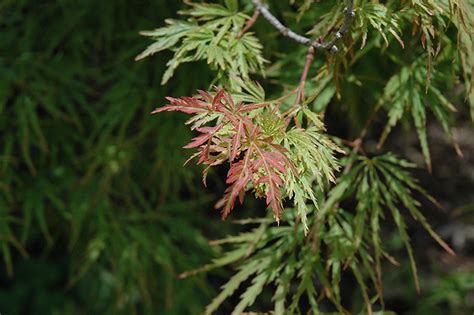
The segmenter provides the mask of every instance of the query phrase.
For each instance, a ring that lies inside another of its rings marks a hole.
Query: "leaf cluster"
[[[216,88],[214,93],[200,92],[196,97],[169,98],[170,103],[156,111],[179,111],[192,115],[188,122],[199,135],[186,147],[197,149],[198,163],[210,167],[228,163],[227,190],[218,207],[223,207],[223,217],[227,217],[238,198],[242,203],[245,192],[252,190],[259,197],[264,197],[273,211],[273,216],[284,223],[273,227],[267,219],[246,220],[261,225],[250,231],[214,242],[232,248],[214,262],[183,276],[231,264],[236,266],[237,271],[205,311],[210,315],[238,290],[243,291],[232,315],[251,310],[258,296],[264,296],[267,289],[273,290],[274,314],[321,313],[330,308],[340,314],[350,313],[343,304],[342,284],[344,275],[351,273],[357,284],[367,314],[383,313],[385,308],[382,288],[383,260],[398,265],[398,261],[388,251],[381,235],[390,228],[384,221],[390,221],[406,251],[418,290],[419,284],[414,249],[409,237],[406,216],[410,214],[447,253],[454,254],[428,223],[420,208],[421,204],[413,195],[418,195],[436,204],[409,172],[415,165],[393,155],[377,152],[374,157],[366,157],[362,143],[370,131],[371,124],[382,109],[387,112],[388,121],[380,136],[377,150],[380,150],[395,126],[406,118],[412,119],[428,169],[432,169],[427,128],[430,112],[442,127],[458,154],[462,155],[452,133],[453,115],[469,98],[472,112],[473,78],[473,5],[471,1],[443,0],[377,1],[361,0],[355,2],[355,21],[339,44],[339,52],[316,59],[317,73],[307,80],[301,73],[307,51],[286,45],[272,46],[276,30],[257,32],[267,51],[261,50],[255,54],[265,53],[274,59],[272,65],[265,69],[273,101],[266,99],[262,88],[247,79],[251,71],[235,72],[214,68],[218,73],[216,81],[224,88]],[[324,36],[342,25],[344,1],[290,1],[285,3],[269,0],[269,9],[284,9],[282,21],[292,29],[324,41]],[[346,142],[352,147],[343,172],[337,174],[339,164],[334,152],[342,152],[326,134],[321,118],[327,110],[340,112],[338,118],[355,128],[349,131],[356,140]],[[242,34],[237,30],[228,30],[228,35],[238,39]],[[450,93],[456,87],[464,88],[465,95]],[[283,212],[285,197],[292,201]],[[332,181],[335,185],[325,197],[325,192]],[[276,47],[281,51],[277,54],[271,50]]]
[[[277,221],[282,217],[284,197],[293,198],[304,226],[307,230],[306,201],[310,200],[316,205],[316,198],[313,192],[312,182],[316,180],[322,189],[327,182],[335,180],[334,171],[338,169],[338,164],[334,156],[335,151],[343,152],[323,134],[324,127],[318,115],[301,106],[285,113],[280,112],[275,102],[264,100],[264,91],[258,84],[238,79],[241,90],[238,98],[257,101],[252,103],[235,102],[231,94],[217,87],[214,95],[208,92],[200,91],[197,97],[168,98],[169,103],[153,112],[158,113],[165,111],[177,111],[192,115],[186,123],[200,134],[184,148],[199,150],[191,158],[198,157],[198,164],[205,165],[203,180],[205,182],[209,168],[226,163],[230,164],[226,182],[229,186],[226,190],[223,198],[216,204],[216,208],[222,208],[222,218],[226,218],[234,207],[237,198],[243,203],[246,190],[253,190],[258,197],[265,197],[267,205],[271,208]],[[299,114],[304,115],[309,128],[289,126],[290,117]]]
[[[233,75],[238,75],[248,78],[250,73],[263,72],[265,60],[262,56],[262,46],[254,35],[250,33],[240,34],[241,31],[249,17],[238,11],[237,0],[226,1],[226,6],[218,4],[206,4],[190,3],[190,9],[180,11],[181,15],[189,16],[189,20],[166,20],[167,26],[151,31],[140,32],[142,35],[150,37],[156,41],[135,58],[139,60],[164,50],[170,49],[174,51],[173,58],[167,62],[168,70],[164,73],[161,84],[166,84],[173,76],[175,70],[183,63],[202,60],[206,61],[210,68],[218,71],[218,77]]]
[[[349,314],[342,304],[341,294],[342,276],[345,271],[350,271],[356,280],[368,313],[377,314],[373,308],[377,305],[384,309],[381,262],[385,260],[396,265],[400,264],[385,249],[382,239],[382,220],[386,220],[390,217],[396,227],[410,258],[417,287],[419,287],[413,250],[402,211],[406,210],[417,221],[448,251],[453,252],[432,229],[419,209],[420,203],[413,197],[413,193],[418,193],[435,202],[417,183],[408,171],[415,166],[391,154],[370,158],[355,155],[352,170],[340,178],[337,184],[329,193],[325,205],[311,219],[312,229],[306,238],[303,227],[295,222],[291,211],[287,211],[282,226],[271,226],[269,220],[245,220],[245,224],[259,225],[251,231],[212,242],[217,246],[228,246],[229,250],[198,272],[237,263],[236,272],[222,288],[221,292],[206,309],[206,314],[212,314],[224,301],[235,293],[239,287],[243,287],[239,302],[231,314],[239,314],[250,309],[255,302],[256,296],[262,295],[266,287],[273,289],[274,314],[297,314],[307,312],[300,300],[304,299],[309,302],[308,308],[319,315],[321,308],[327,309],[326,299],[333,304],[339,314]],[[357,205],[353,211],[343,206],[344,200],[357,199]],[[372,295],[366,280],[372,282],[375,290]]]

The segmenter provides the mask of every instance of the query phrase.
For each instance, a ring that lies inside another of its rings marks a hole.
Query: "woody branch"
[[[252,2],[260,13],[268,22],[278,30],[285,36],[301,44],[321,50],[329,50],[332,52],[337,52],[338,50],[336,44],[338,40],[342,38],[347,31],[349,27],[351,19],[356,15],[353,10],[354,4],[354,0],[348,0],[348,4],[344,11],[344,16],[343,21],[341,26],[332,39],[326,42],[321,42],[304,36],[296,33],[289,28],[285,26],[272,14],[267,5],[260,0],[252,0]]]

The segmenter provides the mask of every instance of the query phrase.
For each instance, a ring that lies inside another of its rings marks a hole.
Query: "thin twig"
[[[314,60],[315,51],[314,47],[310,46],[308,49],[308,53],[307,53],[305,66],[302,75],[300,79],[299,87],[299,91],[296,99],[295,104],[300,104],[300,103],[304,97],[304,89],[306,81],[308,76],[309,70],[313,60]]]
[[[311,45],[308,49],[305,66],[302,74],[300,80],[298,87],[294,91],[293,89],[292,94],[297,93],[295,101],[291,108],[284,113],[283,114],[284,117],[287,117],[285,121],[286,128],[290,122],[292,117],[294,118],[295,124],[297,128],[301,128],[300,124],[294,115],[298,112],[297,107],[300,104],[304,97],[304,89],[307,79],[311,64],[314,59],[315,49]]]
[[[296,108],[301,102],[304,98],[304,90],[309,71],[309,70],[314,59],[315,49],[311,45],[308,49],[307,58],[306,56],[306,61],[302,75],[299,82],[297,96],[294,104],[292,107],[292,109]],[[297,128],[301,128],[301,126],[295,115],[294,120],[295,124]],[[288,125],[290,117],[288,117],[286,125]]]
[[[255,9],[253,16],[247,22],[245,26],[240,32],[237,37],[237,38],[241,38],[256,22],[258,18],[260,15],[260,11],[257,9]]]
[[[265,18],[265,19],[285,36],[301,44],[312,47],[316,49],[325,50],[329,50],[333,52],[337,52],[338,50],[336,45],[335,45],[338,40],[342,38],[347,31],[349,27],[351,19],[356,15],[353,10],[354,4],[354,0],[348,0],[348,4],[344,11],[344,17],[342,25],[336,33],[333,39],[329,41],[325,42],[316,41],[304,36],[298,34],[293,31],[282,24],[269,10],[267,5],[260,0],[252,0],[252,1],[256,8]]]

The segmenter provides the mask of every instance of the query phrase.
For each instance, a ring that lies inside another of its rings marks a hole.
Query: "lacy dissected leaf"
[[[267,205],[271,207],[277,220],[279,220],[283,212],[281,188],[283,188],[284,181],[283,178],[288,173],[292,171],[292,165],[284,153],[285,152],[284,148],[278,146],[270,143],[271,144],[261,146],[257,145],[254,145],[255,155],[252,165],[252,170],[254,171],[255,179],[254,187],[255,187],[258,195],[265,195],[266,199]]]
[[[226,191],[222,200],[217,203],[216,208],[222,208],[222,217],[226,218],[232,210],[238,196],[242,204],[245,192],[250,184],[258,196],[265,197],[268,206],[273,210],[275,218],[279,220],[283,211],[281,190],[285,181],[283,179],[293,167],[285,154],[285,149],[272,142],[261,133],[258,127],[254,126],[248,137],[244,140],[250,144],[243,152],[244,157],[236,162],[231,164],[227,178],[227,182],[230,186]],[[233,161],[232,156],[238,156],[232,154],[233,149],[230,150],[231,161]],[[234,137],[240,136],[238,132],[235,132]],[[237,141],[240,145],[241,140]]]
[[[248,185],[252,180],[252,174],[250,165],[251,163],[250,158],[251,160],[252,151],[248,150],[245,155],[243,159],[237,162],[232,164],[228,172],[226,183],[230,185],[227,189],[223,198],[216,204],[216,208],[222,208],[222,218],[226,218],[230,213],[234,207],[237,197],[239,197],[241,203],[243,203],[243,199]]]
[[[375,33],[381,35],[387,46],[389,45],[388,34],[392,35],[400,44],[404,48],[404,43],[401,37],[400,32],[399,17],[395,14],[389,12],[387,7],[378,3],[368,2],[364,2],[358,10],[356,17],[358,24],[362,34],[362,38],[361,49],[365,46],[369,32],[369,26],[373,28],[378,32]]]
[[[269,260],[260,261],[262,260],[253,260],[246,264],[241,267],[239,272],[234,275],[222,288],[221,293],[206,307],[205,314],[209,315],[213,314],[216,309],[223,303],[225,299],[232,295],[242,282],[246,280],[252,275],[259,272],[263,269],[268,267]]]
[[[186,21],[175,20],[171,19],[167,19],[165,22],[168,26],[154,30],[150,31],[143,31],[139,33],[144,36],[148,36],[154,38],[156,41],[145,49],[145,50],[136,57],[136,61],[152,55],[161,51],[170,49],[174,47],[182,38],[192,31],[196,29],[197,25]]]
[[[293,105],[293,92],[269,102],[261,85],[248,79],[249,74],[262,70],[261,45],[251,32],[241,32],[249,17],[237,12],[237,0],[226,0],[216,4],[191,4],[191,9],[180,12],[190,18],[187,22],[174,21],[154,35],[156,41],[140,57],[166,49],[173,50],[174,56],[164,77],[165,82],[181,63],[203,60],[218,72],[215,82],[230,87],[227,91],[218,89],[188,98],[168,99],[171,103],[155,112],[180,111],[192,116],[187,122],[196,135],[185,148],[196,150],[197,163],[205,165],[204,178],[211,167],[223,164],[228,168],[224,197],[216,204],[225,219],[250,191],[265,201],[281,225],[271,225],[271,218],[240,220],[250,224],[262,223],[259,228],[211,243],[232,248],[219,259],[192,273],[229,265],[237,265],[236,274],[222,287],[222,291],[207,308],[206,314],[212,314],[230,296],[239,294],[232,314],[244,314],[267,289],[274,289],[274,314],[321,314],[325,298],[331,301],[339,314],[349,313],[341,304],[345,295],[342,286],[345,273],[352,273],[366,309],[360,314],[390,314],[384,311],[374,312],[371,304],[383,306],[382,260],[398,264],[383,244],[384,220],[392,221],[407,252],[418,289],[417,271],[405,211],[417,220],[438,243],[451,253],[450,249],[427,222],[414,195],[421,196],[435,202],[417,183],[408,171],[414,166],[389,154],[371,158],[359,156],[356,149],[343,173],[335,174],[339,166],[334,154],[341,151],[326,134],[320,117],[308,108],[321,112],[341,98],[349,110],[348,122],[359,124],[362,116],[370,117],[372,108],[386,108],[388,121],[380,140],[380,146],[402,118],[412,119],[427,166],[432,167],[426,126],[431,111],[453,143],[450,118],[456,98],[452,97],[462,84],[472,93],[472,1],[454,0],[354,1],[355,24],[346,31],[338,54],[326,54],[328,63],[321,65],[323,57],[316,54],[318,74],[307,80],[304,90],[310,97]],[[345,1],[290,0],[275,6],[276,1],[265,1],[271,11],[283,8],[300,13],[281,16],[296,33],[306,31],[317,40],[337,29],[343,21]],[[271,55],[280,59],[268,70],[272,80],[265,82],[291,92],[301,75],[298,66],[304,63],[302,48]],[[365,102],[371,101],[371,94],[364,95],[362,90],[373,91],[385,80],[386,85],[379,103],[370,108]],[[370,58],[379,56],[384,53],[383,63],[377,64]],[[326,199],[323,190],[335,182]],[[354,41],[361,41],[362,50],[355,48]],[[266,33],[265,44],[275,31]],[[364,137],[372,117],[364,128]],[[290,24],[295,16],[299,23]],[[401,45],[392,45],[394,38]]]
[[[339,168],[333,152],[342,151],[324,135],[324,126],[319,117],[307,108],[302,108],[301,111],[306,119],[307,129],[291,127],[287,132],[288,125],[279,109],[264,101],[264,91],[258,83],[236,78],[237,92],[237,100],[223,89],[215,88],[215,93],[200,91],[195,97],[167,98],[170,103],[152,112],[159,113],[165,111],[178,111],[192,116],[187,122],[198,134],[185,148],[198,150],[191,158],[198,157],[198,163],[206,166],[203,175],[204,183],[209,168],[228,162],[229,166],[226,183],[230,186],[225,190],[223,198],[217,202],[216,207],[221,209],[223,219],[227,218],[233,209],[237,200],[243,203],[246,192],[253,189],[257,197],[265,198],[268,207],[271,208],[277,221],[283,216],[283,198],[293,199],[304,226],[307,232],[307,201],[317,205],[313,184],[315,181],[323,190],[325,183],[335,180],[334,171]],[[255,102],[248,103],[241,100]]]
[[[207,62],[212,69],[229,74],[239,75],[247,78],[250,73],[258,72],[262,73],[265,60],[262,56],[262,46],[256,37],[250,33],[246,33],[240,36],[239,32],[249,17],[237,11],[237,4],[233,1],[226,1],[226,6],[218,4],[196,3],[189,3],[191,9],[180,11],[180,14],[192,17],[190,22],[178,20],[166,20],[167,26],[151,31],[144,31],[139,34],[150,37],[156,41],[136,57],[137,60],[147,57],[164,50],[174,50],[174,56],[167,63],[168,68],[162,79],[163,85],[174,75],[174,71],[183,63],[203,60]]]
[[[447,27],[447,21],[443,15],[450,9],[442,1],[422,0],[412,0],[407,3],[407,9],[404,13],[407,20],[411,21],[413,25],[412,32],[412,36],[419,35],[422,47],[426,50],[426,67],[425,88],[429,87],[431,83],[431,77],[433,65],[433,61],[440,51],[441,47],[441,38]]]
[[[450,12],[454,13],[452,16],[453,23],[458,30],[457,45],[457,53],[458,51],[463,74],[467,98],[470,106],[471,118],[474,122],[474,4],[472,1],[458,0],[449,1],[450,7]]]
[[[250,80],[244,80],[241,78],[236,76],[232,76],[231,81],[233,84],[234,90],[233,97],[236,101],[240,102],[251,103],[265,103],[265,92],[262,86],[258,82]]]
[[[195,137],[191,143],[185,146],[185,148],[198,148],[198,153],[194,156],[199,156],[198,163],[213,166],[221,164],[227,160],[233,161],[241,151],[241,139],[244,135],[245,127],[250,128],[251,121],[245,115],[249,112],[265,106],[265,104],[256,104],[244,105],[243,103],[235,104],[230,95],[223,90],[217,88],[217,93],[213,96],[208,92],[200,91],[197,97],[167,98],[170,103],[153,111],[152,113],[159,113],[165,111],[178,111],[195,116],[187,120],[187,124],[191,124],[191,128],[201,133],[199,136]],[[214,126],[204,126],[212,122],[216,122]],[[229,144],[232,149],[229,152]]]
[[[349,173],[343,176],[334,190],[335,192],[340,184],[343,189],[337,193],[337,199],[340,201],[349,196],[355,191],[357,199],[356,215],[350,220],[354,225],[353,231],[344,234],[353,236],[351,246],[355,246],[352,250],[356,252],[365,239],[369,240],[374,252],[376,277],[374,283],[376,287],[381,288],[381,267],[380,262],[382,257],[390,257],[384,252],[380,236],[380,219],[384,217],[384,211],[389,211],[397,227],[401,238],[405,246],[409,256],[418,290],[419,286],[413,252],[407,230],[407,226],[402,215],[402,209],[407,209],[414,219],[421,223],[427,232],[449,253],[454,254],[449,247],[437,234],[428,223],[426,219],[419,209],[420,203],[411,195],[414,190],[433,202],[437,202],[421,188],[407,170],[415,166],[390,154],[372,158],[360,157],[358,162]],[[351,250],[343,250],[343,253],[347,253]],[[366,227],[370,225],[370,233]]]
[[[406,222],[402,214],[405,209],[418,221],[439,244],[452,254],[450,249],[427,222],[420,210],[420,204],[413,196],[413,191],[423,195],[429,200],[435,202],[418,184],[408,171],[415,166],[390,154],[370,158],[356,155],[352,168],[338,179],[337,185],[333,188],[318,215],[312,217],[310,239],[305,238],[305,229],[291,220],[289,211],[285,213],[283,226],[272,226],[265,222],[253,230],[213,243],[220,245],[228,244],[232,249],[228,252],[233,260],[227,260],[227,265],[244,256],[245,261],[235,274],[223,287],[221,292],[207,308],[207,314],[211,314],[240,287],[243,293],[232,314],[240,314],[253,304],[266,286],[274,288],[275,314],[301,314],[301,299],[308,301],[314,314],[320,311],[321,298],[328,298],[340,313],[346,312],[342,304],[341,281],[345,270],[352,272],[360,289],[361,295],[368,313],[372,313],[372,304],[382,299],[382,276],[381,261],[385,258],[395,264],[399,263],[387,253],[381,237],[381,222],[389,214],[393,220],[408,254],[418,288],[417,271]],[[355,198],[356,202],[355,212],[347,211],[338,206],[343,200]],[[374,296],[369,285],[368,281],[372,283],[375,290]],[[249,220],[250,225],[258,222]],[[246,282],[250,277],[252,282]]]
[[[226,218],[232,210],[238,197],[242,203],[246,191],[252,186],[259,196],[265,196],[268,204],[273,209],[276,218],[280,218],[282,211],[282,198],[280,190],[283,184],[282,176],[287,172],[286,168],[292,167],[286,157],[271,140],[268,136],[262,133],[260,128],[253,123],[249,113],[265,106],[265,104],[253,104],[235,103],[230,95],[223,90],[217,88],[217,93],[213,96],[207,92],[200,91],[197,97],[168,98],[169,104],[152,112],[156,113],[166,111],[179,111],[196,116],[187,121],[200,133],[186,148],[198,148],[198,153],[194,156],[199,156],[198,164],[204,164],[210,167],[221,164],[228,160],[230,167],[227,179],[229,186],[223,198],[215,206],[222,209],[222,217]],[[202,126],[211,122],[215,122],[215,126]]]
[[[423,86],[427,71],[420,63],[416,63],[410,66],[403,67],[398,74],[394,75],[388,82],[385,87],[383,96],[380,100],[381,104],[387,107],[389,121],[384,129],[379,141],[379,147],[383,144],[394,126],[399,122],[406,113],[410,113],[412,117],[426,163],[429,170],[431,170],[431,159],[427,136],[426,124],[427,118],[426,109],[428,108],[433,112],[435,117],[441,125],[448,136],[451,140],[459,155],[461,153],[455,142],[448,122],[449,112],[454,112],[455,108],[434,85],[431,85],[426,92]]]
[[[307,108],[302,109],[303,114],[307,119],[309,127],[307,129],[295,128],[289,130],[286,134],[284,140],[284,145],[288,152],[290,159],[295,167],[296,171],[287,175],[286,180],[287,193],[290,198],[294,199],[294,203],[306,231],[308,230],[306,213],[310,211],[306,202],[309,201],[316,207],[318,206],[314,191],[313,182],[316,182],[321,190],[330,182],[335,182],[335,176],[334,172],[340,168],[337,160],[334,155],[335,152],[345,153],[323,133],[324,129],[324,125],[318,115],[312,112]]]

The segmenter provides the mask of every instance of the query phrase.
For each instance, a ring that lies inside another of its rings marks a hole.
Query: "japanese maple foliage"
[[[230,214],[234,207],[237,199],[242,203],[246,192],[250,190],[254,191],[257,197],[264,197],[268,206],[272,209],[275,218],[278,222],[283,212],[283,199],[294,195],[294,183],[288,183],[288,178],[296,182],[308,170],[297,163],[301,159],[290,151],[292,146],[282,146],[287,136],[288,117],[281,113],[272,102],[253,103],[235,102],[231,95],[223,89],[216,87],[214,93],[199,91],[195,97],[167,98],[168,104],[153,111],[153,115],[165,111],[179,111],[193,116],[187,122],[193,130],[199,133],[185,148],[198,150],[190,159],[198,157],[197,163],[207,166],[203,173],[203,180],[205,184],[207,173],[210,167],[220,165],[226,162],[230,165],[226,182],[228,186],[222,199],[216,203],[216,208],[220,208],[223,220]],[[299,112],[297,107],[294,112]],[[297,128],[303,132],[302,128]]]
[[[180,278],[228,265],[237,265],[237,270],[205,310],[206,315],[214,314],[222,303],[237,292],[242,294],[231,315],[244,314],[258,299],[266,299],[274,288],[272,314],[319,314],[330,311],[349,315],[348,309],[342,305],[346,274],[351,273],[361,295],[349,309],[359,314],[384,313],[382,263],[384,259],[398,265],[384,239],[385,234],[396,235],[405,248],[419,290],[415,254],[403,212],[407,211],[450,254],[455,254],[429,224],[415,195],[434,201],[417,183],[410,170],[414,165],[392,154],[383,154],[365,142],[380,134],[373,125],[385,111],[389,118],[378,142],[380,148],[396,125],[407,118],[412,120],[427,167],[431,171],[432,163],[428,139],[428,112],[431,111],[450,141],[455,142],[451,128],[456,104],[473,104],[474,94],[471,66],[473,59],[474,21],[472,1],[439,1],[423,0],[401,1],[325,1],[290,1],[290,7],[275,0],[226,0],[199,3],[189,2],[189,9],[180,11],[187,19],[167,20],[165,26],[143,33],[154,41],[137,59],[167,50],[174,53],[161,82],[166,83],[180,64],[198,61],[205,62],[215,72],[214,83],[226,89],[198,93],[196,97],[168,98],[169,104],[155,111],[180,111],[192,116],[188,122],[197,135],[186,147],[198,150],[193,156],[204,166],[204,181],[209,168],[216,165],[228,165],[227,188],[223,197],[217,204],[226,219],[238,201],[243,202],[246,192],[252,191],[258,197],[265,199],[275,218],[288,224],[276,227],[264,219],[246,219],[244,223],[258,226],[239,235],[227,237],[212,243],[230,249],[206,266],[181,274]],[[339,119],[350,126],[335,129],[347,131],[349,138],[337,141],[347,144],[348,158],[341,160],[345,169],[335,176],[340,164],[334,153],[343,151],[326,134],[321,117],[328,109]],[[262,87],[249,79],[259,74],[274,91],[289,93],[267,101]],[[467,90],[464,100],[450,92],[454,87]],[[390,226],[381,221],[391,219],[399,232],[394,234]],[[272,43],[278,33],[287,38],[284,42]],[[358,312],[356,306],[362,299],[366,308]],[[324,298],[331,301],[335,308],[329,308]],[[309,38],[299,32],[308,29]],[[272,66],[265,66],[267,56]],[[288,205],[283,217],[283,204]]]

